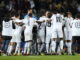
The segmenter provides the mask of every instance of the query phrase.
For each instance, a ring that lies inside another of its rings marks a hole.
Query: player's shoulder
[[[32,17],[31,16],[30,20],[36,21],[36,19]]]
[[[53,14],[51,18],[52,19],[56,18],[56,14]]]
[[[41,21],[45,20],[47,18],[44,16],[42,16],[38,19]]]

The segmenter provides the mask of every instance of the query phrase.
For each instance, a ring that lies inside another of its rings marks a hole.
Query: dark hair
[[[9,12],[8,11],[4,18],[5,21],[9,21],[11,17]]]
[[[72,15],[72,13],[70,12],[68,12],[66,13]]]
[[[16,13],[15,16],[16,17],[20,16],[20,14],[18,13]]]
[[[31,14],[30,12],[29,17],[32,17],[32,13]]]
[[[32,10],[34,9],[30,8],[26,11]]]
[[[52,14],[51,12],[48,12],[48,18],[51,18]]]

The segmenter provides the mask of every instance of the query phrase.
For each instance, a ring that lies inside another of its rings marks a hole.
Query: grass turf
[[[80,55],[70,56],[62,55],[58,55],[60,56],[0,56],[0,60],[80,60]]]

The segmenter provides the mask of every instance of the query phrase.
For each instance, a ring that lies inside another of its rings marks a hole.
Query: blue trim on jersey
[[[24,16],[24,19],[26,19],[29,15],[28,14]],[[32,17],[35,18],[36,20],[39,19],[35,16]]]

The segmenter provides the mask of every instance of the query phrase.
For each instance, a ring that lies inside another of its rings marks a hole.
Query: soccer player
[[[15,28],[13,32],[14,32],[11,40],[11,44],[9,52],[10,55],[13,48],[13,44],[16,43],[17,45],[16,44],[16,49],[14,55],[17,55],[17,52],[19,56],[20,54],[20,50],[21,38],[22,27],[23,23],[22,25],[22,20],[20,20],[20,15],[18,13],[15,15],[15,19],[13,21],[15,24]]]
[[[51,41],[52,49],[52,53],[55,54],[56,44],[56,40],[58,36],[60,40],[60,41],[59,45],[60,49],[59,55],[60,54],[62,53],[63,55],[63,32],[62,28],[64,24],[63,17],[64,16],[59,13],[56,14],[54,14],[51,19],[52,19],[52,25],[53,23],[52,28],[52,43]]]
[[[72,33],[71,28],[71,21],[73,21],[73,20],[72,16],[70,12],[68,12],[67,17],[64,18],[65,22],[65,40],[67,48],[67,51],[68,55],[71,55],[71,48],[72,42],[71,44],[72,40],[71,42],[72,39],[72,37],[71,33],[72,35],[71,31]]]
[[[36,21],[36,19],[32,17],[32,13],[30,14],[29,15],[24,21],[24,30],[25,40],[26,44],[25,42],[24,53],[24,55],[26,55],[26,51],[27,51],[27,55],[30,55],[30,50],[32,49],[30,49],[33,41],[32,36],[33,38],[32,29],[33,31],[33,27]]]
[[[46,51],[48,55],[50,52],[50,44],[52,33],[51,33],[52,21],[51,23],[52,20],[51,19],[52,13],[48,11],[47,11],[45,15],[46,17],[45,16],[46,28],[46,42],[45,40],[46,46]]]
[[[79,41],[80,39],[80,31],[79,33],[80,29],[80,14],[77,14],[76,17],[72,22],[72,55],[75,55],[75,44],[76,40]]]
[[[6,56],[7,52],[7,49],[10,41],[12,37],[12,28],[13,30],[12,20],[10,20],[10,16],[8,14],[4,20],[3,19],[2,26],[2,33],[3,41],[0,51],[1,49],[0,53],[4,48],[4,54],[3,56]],[[4,47],[4,46],[5,46],[6,47]]]
[[[45,31],[46,23],[45,25],[46,16],[41,16],[38,21],[38,36],[37,40],[38,46],[38,53],[39,53],[43,52],[43,49],[45,45]]]

